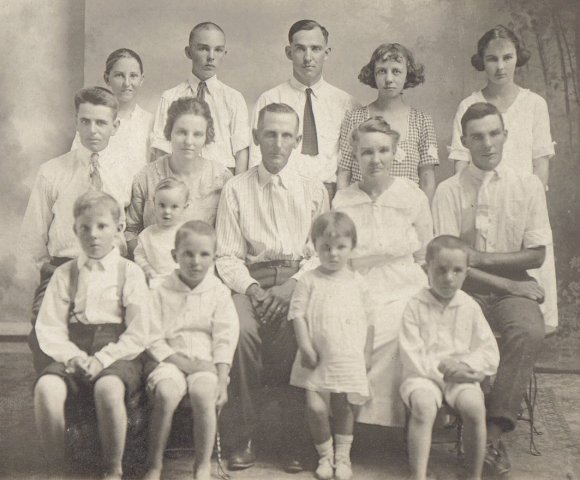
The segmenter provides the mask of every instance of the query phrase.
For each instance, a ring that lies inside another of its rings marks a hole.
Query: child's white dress
[[[365,364],[364,351],[368,325],[374,323],[372,310],[368,301],[362,277],[356,272],[347,277],[335,278],[316,269],[305,273],[297,283],[291,302],[288,319],[304,318],[307,324],[310,337],[319,359],[315,370],[302,367],[300,350],[298,352],[293,365],[290,382],[291,385],[313,391],[340,393],[347,393],[349,402],[355,404],[363,404],[369,396],[369,390]]]

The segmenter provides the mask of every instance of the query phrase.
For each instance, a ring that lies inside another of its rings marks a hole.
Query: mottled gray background
[[[192,25],[211,19],[226,30],[228,54],[218,77],[243,93],[250,109],[261,92],[289,78],[292,65],[284,56],[288,27],[301,18],[314,18],[329,29],[332,52],[325,66],[325,79],[366,103],[375,98],[375,91],[359,83],[356,77],[375,47],[382,42],[399,42],[409,47],[426,67],[427,83],[404,94],[409,103],[434,115],[441,161],[437,176],[440,181],[451,174],[446,147],[450,141],[452,120],[459,101],[485,84],[484,75],[471,68],[470,57],[481,34],[500,22],[515,29],[533,54],[529,64],[517,71],[517,82],[547,98],[557,153],[551,168],[549,206],[555,237],[561,315],[560,322],[567,328],[576,329],[580,311],[579,250],[580,227],[578,203],[580,170],[578,71],[580,44],[580,2],[573,0],[269,0],[177,0],[160,2],[152,0],[3,0],[0,6],[0,161],[0,334],[13,331],[15,321],[22,329],[28,320],[29,303],[36,280],[31,266],[19,260],[18,230],[35,174],[40,163],[66,152],[74,135],[72,96],[83,85],[101,84],[105,58],[113,50],[124,46],[136,50],[143,58],[146,79],[138,103],[153,112],[161,92],[186,78],[190,66],[183,52]]]

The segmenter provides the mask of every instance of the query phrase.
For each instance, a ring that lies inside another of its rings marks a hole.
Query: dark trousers
[[[488,421],[498,424],[506,431],[512,431],[515,427],[516,420],[521,406],[522,398],[530,378],[544,338],[544,320],[537,302],[527,298],[511,296],[501,296],[493,294],[470,293],[480,305],[486,318],[492,329],[498,336],[498,343],[500,354],[500,362],[497,374],[491,391],[486,401]]]
[[[292,366],[297,350],[297,346],[292,324],[285,318],[263,325],[248,296],[236,293],[233,298],[240,321],[240,336],[231,372],[230,396],[231,400],[229,407],[238,413],[237,420],[241,425],[239,433],[244,440],[254,435],[258,421],[258,412],[261,398],[264,394],[263,386],[280,387],[283,392],[282,411],[282,430],[291,444],[287,447],[299,444],[304,435],[304,391],[288,385]],[[269,267],[251,267],[250,272],[264,289],[285,283],[298,269],[293,267]]]

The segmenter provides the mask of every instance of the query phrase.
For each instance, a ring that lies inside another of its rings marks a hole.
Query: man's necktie
[[[205,97],[207,90],[208,92],[207,86],[205,81],[203,81],[198,84],[197,93],[197,99],[201,101],[205,101]]]
[[[475,216],[475,225],[478,235],[476,241],[476,248],[485,251],[485,246],[487,242],[489,226],[493,208],[491,199],[490,184],[495,174],[494,170],[484,173],[478,192],[477,199],[477,204]]]
[[[308,155],[318,155],[319,151],[318,148],[317,133],[315,120],[312,105],[312,88],[306,88],[306,99],[304,111],[302,147],[302,153]]]
[[[102,191],[103,186],[100,172],[99,157],[99,153],[92,153],[90,158],[89,171],[89,176],[90,182],[92,189],[98,191]]]
[[[282,247],[282,253],[285,255],[292,255],[293,249],[293,244],[291,235],[288,224],[287,203],[284,192],[284,187],[282,186],[280,177],[277,175],[270,180],[271,196],[275,219],[279,237]]]

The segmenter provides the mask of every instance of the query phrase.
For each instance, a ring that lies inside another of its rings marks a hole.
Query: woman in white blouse
[[[121,48],[111,53],[106,60],[104,75],[104,80],[119,102],[118,117],[120,124],[116,134],[110,138],[110,146],[121,157],[127,159],[127,173],[131,178],[149,162],[149,144],[153,123],[153,115],[140,107],[137,103],[137,95],[144,81],[143,66],[140,56],[132,50],[125,48]],[[76,149],[81,143],[77,133],[70,150]]]
[[[371,389],[371,400],[362,407],[357,417],[358,422],[390,426],[402,426],[404,422],[404,407],[399,395],[401,368],[398,351],[398,339],[402,316],[407,300],[421,288],[427,285],[427,278],[421,266],[424,262],[426,245],[433,237],[433,227],[428,199],[417,184],[405,178],[391,176],[390,172],[396,151],[399,136],[382,117],[372,117],[353,129],[351,140],[353,153],[359,165],[363,180],[337,192],[333,202],[333,208],[347,213],[353,220],[357,229],[358,242],[352,257],[352,267],[363,275],[371,292],[373,307],[377,309],[377,320],[371,370],[368,375]]]
[[[460,103],[454,120],[449,159],[455,161],[456,172],[462,170],[471,160],[469,152],[461,143],[461,118],[469,106],[478,102],[487,102],[496,106],[501,113],[508,133],[507,140],[504,145],[502,164],[515,170],[533,173],[541,180],[547,190],[549,175],[549,163],[555,152],[550,130],[550,122],[546,100],[539,95],[516,84],[514,78],[516,68],[526,65],[530,57],[529,51],[522,47],[518,38],[512,31],[502,25],[498,25],[484,34],[478,42],[477,51],[471,58],[471,62],[476,70],[485,72],[488,84],[481,90],[474,92]],[[546,257],[542,268],[528,272],[536,278],[545,291],[545,300],[541,306],[546,326],[554,328],[558,323],[556,280],[553,244],[546,249]]]

